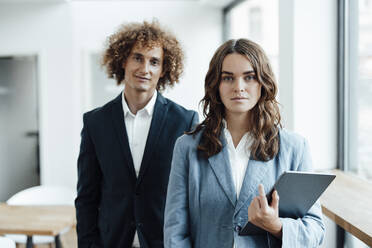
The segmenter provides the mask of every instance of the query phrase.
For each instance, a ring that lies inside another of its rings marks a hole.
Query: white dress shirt
[[[223,131],[226,139],[228,152],[232,175],[237,196],[238,200],[239,196],[243,182],[248,164],[250,155],[250,147],[252,143],[253,139],[251,137],[248,132],[243,135],[236,148],[235,148],[231,134],[227,128],[227,124],[225,120],[223,120],[224,127]],[[233,247],[236,248],[235,241]]]
[[[122,96],[122,101],[126,130],[131,153],[136,174],[137,178],[138,177],[142,160],[147,139],[152,119],[155,104],[157,96],[157,91],[155,91],[151,99],[144,108],[140,110],[135,114],[132,113],[129,108],[124,96],[124,90]],[[137,231],[136,231],[133,243],[133,247],[140,247]]]

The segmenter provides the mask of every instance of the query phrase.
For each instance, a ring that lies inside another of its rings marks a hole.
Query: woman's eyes
[[[245,80],[249,81],[256,80],[256,76],[254,75],[247,75],[245,78]]]
[[[233,81],[233,77],[229,76],[225,76],[221,78],[223,79],[221,80],[226,81]]]
[[[244,77],[244,80],[247,81],[251,81],[256,80],[256,76],[254,75],[248,75]],[[232,82],[234,79],[234,77],[230,76],[223,76],[222,79],[223,81]]]

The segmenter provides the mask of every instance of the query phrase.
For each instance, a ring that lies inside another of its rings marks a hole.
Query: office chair
[[[15,243],[12,239],[5,237],[0,237],[0,247],[3,248],[16,248],[16,244]]]

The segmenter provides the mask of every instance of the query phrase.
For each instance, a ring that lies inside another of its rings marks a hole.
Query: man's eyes
[[[135,55],[134,58],[135,61],[142,61],[142,57],[137,55]]]
[[[143,57],[138,55],[134,55],[136,56],[133,56],[133,59],[137,62],[143,62]],[[150,64],[154,66],[158,66],[160,64],[158,60],[154,59],[156,60],[150,60]]]

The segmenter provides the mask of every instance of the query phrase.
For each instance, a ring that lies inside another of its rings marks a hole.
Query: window
[[[352,1],[348,0],[346,11],[349,17],[349,21],[345,27],[347,31],[346,34],[346,51],[345,66],[349,75],[345,79],[345,109],[347,118],[345,119],[346,123],[346,144],[348,156],[345,165],[345,169],[356,173],[360,176],[372,181],[372,0],[364,0]]]
[[[359,176],[368,180],[372,181],[372,0],[340,0],[340,12],[339,58],[341,62],[339,65],[339,83],[340,87],[339,116],[340,127],[339,133],[341,138],[339,143],[339,164],[342,169],[356,173]],[[358,239],[346,232],[344,248],[363,248],[368,246]]]

